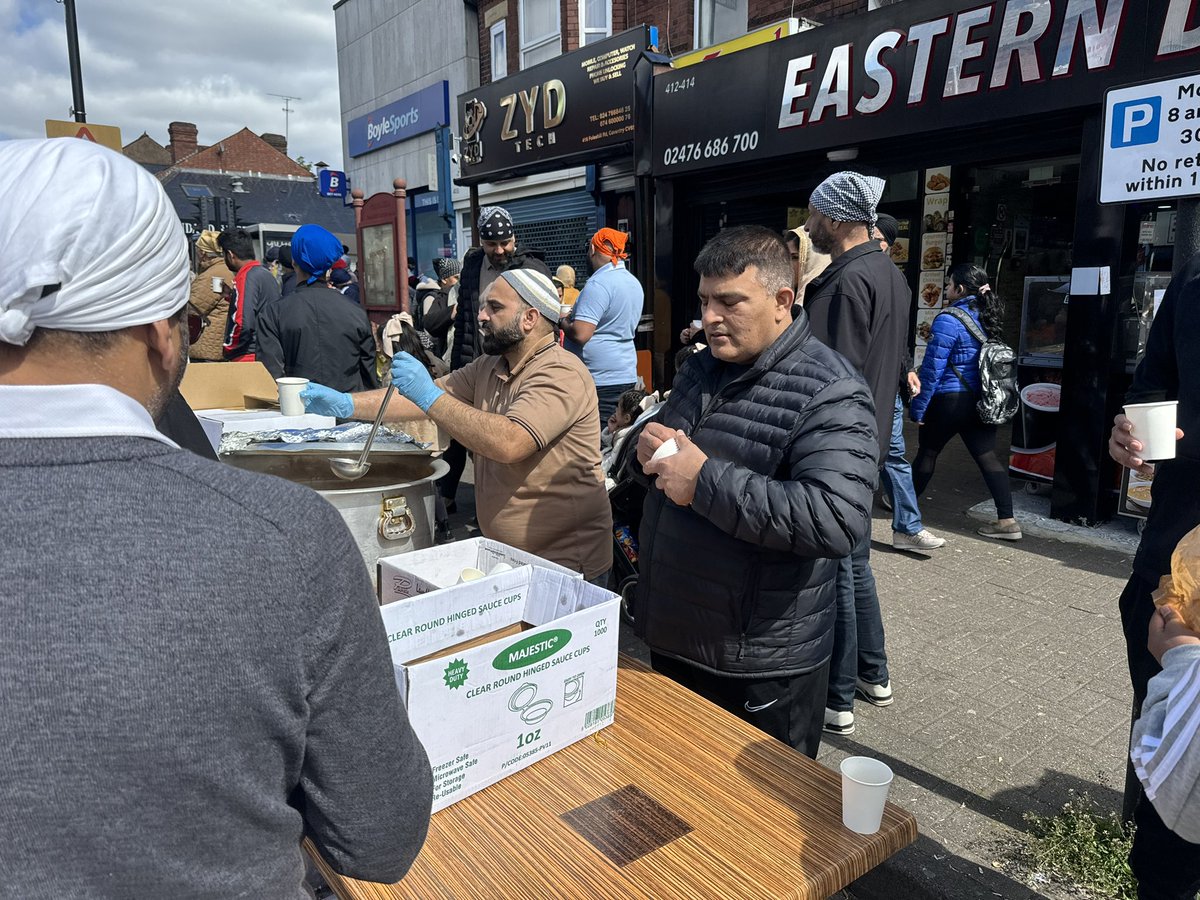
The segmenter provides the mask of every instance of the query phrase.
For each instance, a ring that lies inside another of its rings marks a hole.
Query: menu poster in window
[[[925,178],[924,185],[926,192],[931,194],[948,193],[951,182],[950,180],[951,168],[947,166],[928,169],[925,172]]]
[[[920,268],[923,273],[936,272],[940,276],[946,265],[945,253],[946,247],[946,234],[934,232],[922,235],[921,247]]]
[[[934,232],[946,232],[948,223],[949,201],[949,194],[932,194],[924,197],[923,216],[923,231],[927,233]]]
[[[922,272],[918,289],[918,309],[922,310],[930,308],[941,308],[943,301],[943,293],[944,277],[942,272]]]
[[[909,219],[897,219],[897,226],[898,237],[889,248],[889,255],[893,262],[902,268],[909,260],[910,236],[911,224]]]
[[[915,348],[923,353],[932,333],[932,324],[934,319],[942,311],[939,309],[934,309],[922,308],[917,311],[916,339]]]

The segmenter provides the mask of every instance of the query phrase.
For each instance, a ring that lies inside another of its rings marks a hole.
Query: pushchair
[[[612,514],[614,535],[613,580],[621,597],[621,613],[624,620],[631,625],[635,615],[636,590],[639,572],[638,563],[638,537],[648,482],[645,476],[636,465],[638,437],[645,424],[653,419],[661,403],[654,394],[653,399],[638,417],[625,436],[608,474],[608,497]]]

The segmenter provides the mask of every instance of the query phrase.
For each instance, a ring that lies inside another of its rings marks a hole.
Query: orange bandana
[[[625,250],[627,239],[627,234],[610,228],[601,228],[593,237],[591,242],[593,247],[598,253],[608,256],[614,264],[627,258]]]

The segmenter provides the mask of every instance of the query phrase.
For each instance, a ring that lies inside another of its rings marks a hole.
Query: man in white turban
[[[7,196],[0,206],[0,568],[0,718],[5,730],[0,836],[6,873],[28,897],[107,896],[138,898],[189,896],[305,897],[302,837],[309,836],[335,869],[357,878],[391,882],[403,876],[424,841],[432,796],[430,764],[404,713],[368,573],[341,516],[306,488],[247,473],[179,449],[153,425],[182,376],[187,359],[186,307],[190,283],[186,242],[177,215],[154,176],[121,155],[83,140],[0,141]],[[203,553],[187,553],[204,534]]]
[[[911,295],[904,277],[871,236],[885,182],[880,178],[847,171],[828,176],[810,195],[808,218],[804,226],[816,250],[831,255],[829,266],[805,287],[804,305],[814,334],[820,341],[844,356],[863,376],[872,390],[879,441],[877,463],[882,465],[889,448],[896,391],[903,375]],[[853,706],[856,695],[879,707],[893,703],[880,606],[869,562],[869,534],[839,566],[834,644],[825,717],[825,731],[845,735],[855,731]]]

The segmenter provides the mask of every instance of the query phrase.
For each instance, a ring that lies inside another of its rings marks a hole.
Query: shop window
[[[561,41],[560,8],[558,0],[520,0],[519,11],[520,29],[521,69],[555,58],[561,54]]]
[[[507,77],[507,50],[506,23],[502,20],[493,25],[490,30],[490,45],[491,77],[492,81],[497,81]]]
[[[611,36],[612,32],[612,11],[611,0],[580,0],[580,45],[586,45]]]
[[[707,47],[746,33],[748,18],[748,7],[747,0],[695,0],[695,20],[694,46],[698,48]]]

